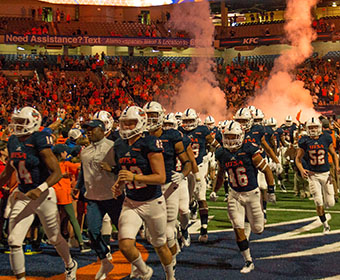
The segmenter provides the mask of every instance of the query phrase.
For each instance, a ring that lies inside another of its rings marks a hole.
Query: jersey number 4
[[[21,183],[23,180],[25,184],[31,184],[33,183],[32,178],[30,172],[26,169],[25,165],[25,161],[24,160],[20,160],[18,164],[18,172]]]
[[[323,150],[310,150],[309,153],[310,160],[310,164],[314,166],[318,165],[322,165],[325,164],[325,151]]]
[[[235,170],[235,174],[232,168],[229,168],[228,170],[229,180],[233,187],[235,188],[240,187],[244,187],[248,185],[248,178],[246,174],[246,170],[245,167],[239,167]]]

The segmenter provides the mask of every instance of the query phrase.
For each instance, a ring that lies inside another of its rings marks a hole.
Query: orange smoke
[[[183,30],[188,33],[190,37],[195,39],[195,47],[191,62],[188,68],[182,75],[183,80],[178,93],[174,98],[174,111],[183,111],[188,108],[193,108],[201,115],[201,119],[208,115],[212,115],[216,121],[224,120],[226,115],[226,102],[224,92],[220,89],[213,70],[217,66],[213,60],[214,52],[213,42],[214,38],[214,27],[210,15],[209,1],[203,1],[198,3],[186,3],[179,5],[175,5],[174,9],[171,15],[170,29]]]
[[[285,14],[286,22],[285,27],[286,37],[291,44],[292,48],[282,53],[280,57],[276,59],[271,73],[266,85],[255,95],[256,97],[249,103],[262,110],[265,114],[266,118],[275,117],[279,123],[284,121],[287,115],[295,116],[302,109],[301,121],[305,121],[309,118],[318,114],[313,108],[312,98],[309,91],[304,88],[304,83],[295,79],[294,71],[296,67],[312,55],[313,50],[311,42],[316,39],[316,35],[311,26],[312,20],[311,13],[311,9],[317,4],[318,0],[288,0]]]

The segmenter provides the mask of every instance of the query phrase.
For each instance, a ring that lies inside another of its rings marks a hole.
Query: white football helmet
[[[320,120],[318,119],[320,118],[313,117],[307,121],[306,124],[306,131],[308,136],[312,137],[316,137],[322,134],[322,125]]]
[[[204,123],[211,131],[215,126],[215,121],[213,117],[212,116],[208,116],[208,118],[207,116],[204,122]]]
[[[267,120],[267,125],[273,128],[274,129],[278,128],[277,127],[277,120],[275,118],[271,117],[271,118]]]
[[[240,124],[244,130],[248,130],[252,127],[253,123],[253,118],[251,113],[249,109],[247,108],[240,108],[234,116],[234,120]]]
[[[232,150],[238,149],[242,146],[245,135],[245,133],[242,127],[238,122],[234,121],[227,121],[224,128],[222,132],[222,139],[223,147]]]
[[[285,125],[289,127],[292,126],[293,122],[292,116],[288,115],[287,117],[286,115],[285,121]]]
[[[114,120],[111,114],[108,112],[104,110],[100,111],[99,111],[94,114],[93,119],[102,121],[103,122],[105,126],[105,130],[104,132],[105,134],[109,133],[112,129],[114,124]]]
[[[254,113],[253,111],[253,116],[254,124],[261,125],[263,125],[264,118],[264,114],[263,113],[260,109],[256,109]]]
[[[230,123],[230,120],[229,120],[225,120],[221,122],[221,124],[220,128],[221,126],[220,131],[222,132],[225,128],[229,121]]]
[[[9,125],[10,131],[11,129],[11,134],[18,136],[23,136],[31,134],[36,131],[39,131],[40,125],[41,127],[42,118],[39,112],[35,109],[31,107],[25,107],[21,109],[20,109],[15,113],[12,114],[11,119],[11,124]]]
[[[256,107],[252,105],[251,105],[247,107],[252,115],[254,116],[255,115]]]
[[[80,136],[81,138],[82,133],[80,129],[77,128],[73,128],[69,130],[68,134],[68,138],[70,138],[70,140],[74,141],[78,139]]]
[[[195,110],[188,108],[190,109],[186,109],[182,115],[182,126],[185,130],[189,131],[194,129],[197,128],[198,124],[198,116]]]
[[[154,131],[162,126],[163,122],[164,114],[164,110],[163,106],[160,103],[153,101],[146,103],[143,108],[144,110],[147,114],[148,115],[147,120],[147,130],[150,131]],[[157,116],[150,116],[152,113],[156,115]]]
[[[135,106],[130,106],[132,107],[127,107],[122,113],[119,119],[120,127],[119,133],[122,139],[129,139],[141,133],[146,129],[147,121],[147,116],[145,112],[142,108]],[[123,126],[124,121],[129,121],[131,120],[135,120],[137,121],[135,127],[132,129],[125,129],[124,124]]]
[[[170,113],[168,114],[164,117],[163,124],[162,128],[165,130],[172,129],[177,129],[178,127],[177,120],[174,114],[175,113]]]
[[[182,117],[183,113],[181,112],[176,112],[175,115],[175,117],[177,121],[178,126],[181,126],[182,124]]]

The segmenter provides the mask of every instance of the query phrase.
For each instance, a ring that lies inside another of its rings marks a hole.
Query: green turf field
[[[268,203],[267,208],[267,224],[277,223],[316,216],[314,201],[307,198],[303,199],[297,196],[294,196],[293,187],[293,174],[290,170],[290,182],[286,183],[287,193],[282,192],[280,189],[276,189],[277,204]],[[209,201],[209,197],[211,190],[208,190],[207,197],[209,208],[209,216],[215,216],[209,223],[209,230],[221,230],[231,228],[231,224],[228,218],[227,211],[227,203],[223,201],[224,199],[224,190],[222,187],[218,193],[218,200],[214,202]],[[340,229],[340,200],[335,206],[330,209],[325,210],[332,215],[332,219],[329,222],[332,230]],[[322,227],[320,227],[309,232],[311,233],[322,232]]]

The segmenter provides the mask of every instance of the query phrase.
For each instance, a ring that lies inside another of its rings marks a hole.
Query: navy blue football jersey
[[[186,151],[188,147],[191,143],[191,139],[187,136],[183,134],[183,138],[182,139],[185,152]],[[182,170],[182,164],[178,156],[176,158],[176,170],[177,172],[181,172]]]
[[[203,161],[203,157],[207,154],[206,149],[206,136],[210,135],[211,134],[209,130],[206,126],[199,126],[193,130],[187,131],[181,128],[181,132],[186,135],[191,139],[192,144],[192,148],[197,164],[198,165],[202,163]]]
[[[274,133],[274,135],[278,149],[281,145],[281,137],[283,134],[284,133],[282,128],[280,127],[276,129]]]
[[[139,138],[136,142],[129,146],[128,141],[120,138],[116,140],[114,146],[115,154],[118,170],[124,169],[132,172],[135,174],[148,175],[153,173],[148,158],[149,153],[163,153],[162,142],[154,136],[144,134],[143,136]],[[156,199],[162,195],[161,189],[161,185],[151,185],[135,182],[126,182],[126,196],[131,199],[137,201],[144,201]]]
[[[274,129],[273,131],[272,127],[268,126],[264,126],[265,135],[265,139],[269,146],[270,145],[271,147],[271,139],[274,134]]]
[[[230,152],[228,149],[222,148],[217,149],[215,153],[216,160],[219,162],[220,166],[223,166],[228,173],[229,184],[235,191],[240,192],[250,191],[258,187],[257,176],[257,169],[253,164],[252,159],[254,155],[260,152],[257,144],[251,143],[245,143],[240,149],[235,152]]]
[[[245,141],[243,142],[248,143],[248,142],[252,143],[255,143],[260,146],[261,144],[261,140],[264,135],[265,135],[265,131],[263,126],[261,125],[255,125],[251,127],[251,128],[247,133],[246,131],[245,137]]]
[[[119,137],[120,139],[119,130],[111,130],[110,134],[106,137],[108,139],[112,141],[116,141]]]
[[[51,135],[47,132],[35,132],[24,141],[22,143],[16,136],[12,135],[9,139],[8,143],[8,147],[9,159],[11,164],[16,170],[19,181],[18,187],[21,192],[25,193],[37,187],[44,182],[49,177],[50,173],[46,165],[42,160],[39,154],[42,150],[51,148],[53,144],[53,140]]]
[[[222,140],[222,134],[219,130],[218,127],[215,126],[211,131],[211,134],[221,146],[223,145]]]
[[[163,153],[165,166],[166,174],[166,183],[167,183],[171,182],[171,178],[172,172],[176,170],[176,157],[175,144],[182,141],[183,138],[181,133],[177,130],[173,129],[168,129],[170,130],[163,130],[162,135],[158,138],[162,141],[163,149],[164,149]]]
[[[294,142],[294,131],[298,129],[295,123],[294,123],[290,126],[286,126],[284,123],[281,127],[283,131],[284,139],[289,143],[293,144]]]
[[[302,136],[298,143],[299,147],[303,149],[305,153],[304,157],[306,161],[306,169],[310,171],[322,173],[320,172],[326,172],[330,170],[330,167],[328,159],[328,154],[329,146],[333,143],[332,138],[329,133],[322,133],[318,139],[313,139],[308,136]]]

